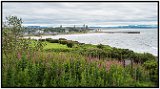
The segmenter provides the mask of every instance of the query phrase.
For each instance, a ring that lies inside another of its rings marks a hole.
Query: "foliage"
[[[156,84],[158,81],[158,61],[151,60],[147,60],[149,61],[144,62],[143,66],[144,66],[146,70],[149,70],[150,75],[152,82],[153,80]]]
[[[27,40],[23,38],[22,37],[21,33],[23,32],[23,27],[21,26],[22,22],[22,19],[15,16],[8,16],[10,17],[6,17],[7,22],[5,23],[5,27],[2,28],[2,48],[4,55],[5,53],[7,57],[7,53],[11,53],[15,51],[17,52],[21,51],[23,52],[27,50],[31,50],[30,49],[28,45],[30,44],[30,39]]]
[[[69,43],[68,42],[67,47],[71,48],[75,45],[73,43]]]
[[[46,41],[46,39],[39,39],[39,41],[43,41],[42,42]]]
[[[12,32],[15,38],[19,37],[21,35],[22,29],[22,25],[21,27],[22,21],[22,19],[15,16],[8,16],[10,17],[6,17],[7,23],[7,28],[9,28]],[[12,29],[11,30],[11,28],[12,28]]]
[[[131,70],[128,70],[129,66],[125,68],[119,65],[114,65],[108,70],[107,71],[105,65],[104,61],[90,61],[92,62],[87,61],[84,57],[78,54],[64,53],[56,53],[48,52],[46,53],[41,52],[37,53],[33,53],[35,54],[29,58],[28,56],[27,58],[27,54],[23,54],[21,58],[17,59],[16,57],[12,57],[10,61],[3,63],[2,75],[3,80],[2,85],[4,87],[52,87],[135,87],[133,86],[139,87],[143,87],[143,83],[146,81],[151,81],[145,79],[149,76],[145,73],[143,68],[139,69],[140,68],[136,67],[134,69],[136,73],[135,73],[134,77],[131,76],[130,71]],[[16,64],[12,65],[14,64],[11,63],[13,58],[15,62],[16,60]],[[2,60],[8,60],[6,59],[2,58],[4,59]],[[139,84],[136,83],[139,82]]]
[[[149,53],[132,53],[132,54],[131,58],[135,59],[133,60],[138,63],[139,62],[143,64],[144,62],[150,60],[154,60],[155,62],[156,58],[156,57]]]
[[[158,64],[155,57],[148,53],[139,54],[127,49],[114,48],[100,44],[99,46],[88,44],[82,44],[76,41],[73,41],[61,38],[62,39],[51,39],[51,38],[36,40],[26,39],[22,38],[20,34],[22,30],[22,20],[16,17],[12,16],[7,18],[8,23],[3,27],[2,32],[2,51],[3,49],[2,56],[2,87],[157,87],[158,77]],[[116,59],[120,60],[127,59],[134,60],[134,67],[132,64],[124,67],[120,64],[122,62],[114,63]],[[106,64],[110,63],[111,67]],[[108,60],[112,61],[112,62],[108,62]]]
[[[104,45],[100,44],[96,46],[98,47],[96,48],[103,49],[104,47]]]
[[[59,40],[68,40],[64,38],[63,38],[59,38]]]

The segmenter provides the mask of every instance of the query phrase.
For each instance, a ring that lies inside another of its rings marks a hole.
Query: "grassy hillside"
[[[32,40],[31,48],[37,47],[38,44],[43,44],[44,50],[39,51],[29,50],[10,53],[7,55],[3,54],[3,58],[2,65],[3,63],[2,76],[2,86],[5,87],[157,87],[156,83],[157,79],[156,70],[158,69],[152,70],[145,70],[148,65],[153,68],[157,68],[157,63],[152,61],[152,65],[156,66],[151,66],[149,60],[143,60],[143,64],[139,63],[135,63],[127,65],[124,64],[121,58],[125,57],[128,58],[127,53],[123,54],[117,54],[119,51],[124,52],[128,51],[128,53],[131,51],[127,50],[114,48],[108,46],[100,45],[94,45],[88,44],[74,43],[74,46],[71,47],[66,45],[69,43],[51,43],[47,41],[34,41]],[[143,59],[142,54],[139,60]],[[73,42],[72,40],[67,42]]]
[[[2,87],[158,87],[158,62],[156,59],[156,57],[151,54],[147,53],[136,53],[131,50],[127,49],[122,49],[100,44],[98,45],[87,44],[81,43],[77,41],[68,40],[63,38],[57,39],[51,39],[51,38],[35,40],[29,39],[25,39],[21,36],[23,31],[23,29],[21,25],[23,21],[19,18],[15,16],[7,17],[7,22],[4,24],[2,32],[2,75]],[[127,64],[126,61],[131,62]]]

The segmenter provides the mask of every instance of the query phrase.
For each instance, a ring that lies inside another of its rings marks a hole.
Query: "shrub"
[[[100,44],[96,46],[98,47],[96,48],[103,49],[104,47],[104,45]]]
[[[150,74],[150,78],[153,82],[157,83],[158,81],[158,61],[153,60],[149,60],[145,62],[144,61],[143,68],[144,66],[147,71],[148,69]]]
[[[59,43],[59,40],[58,39],[46,38],[46,41],[52,43]]]
[[[148,53],[142,53],[144,54],[140,53],[133,53],[131,57],[132,58],[134,59],[134,62],[139,63],[139,62],[143,64],[145,61],[152,60],[156,60],[156,56],[155,58],[152,54]]]
[[[72,41],[76,44],[79,44],[79,42],[77,41]]]
[[[156,60],[156,57],[149,53],[144,53],[143,56],[144,54],[142,61],[143,59],[143,62],[150,60]]]
[[[46,41],[50,42],[52,39],[50,38],[46,38]]]
[[[69,43],[69,41],[65,40],[59,40],[59,43],[64,45]]]
[[[79,43],[80,45],[84,45],[86,43]]]
[[[71,48],[75,45],[73,43],[69,43],[68,42],[67,47]]]
[[[63,38],[59,38],[59,40],[68,40],[64,38]]]
[[[40,39],[38,40],[44,42],[46,39]]]
[[[50,40],[50,43],[59,43],[59,40],[57,39],[54,39]]]

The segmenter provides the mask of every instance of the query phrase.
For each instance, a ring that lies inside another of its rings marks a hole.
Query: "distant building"
[[[30,35],[26,32],[22,34],[25,36]]]
[[[37,30],[32,34],[36,35],[43,34],[45,32],[42,30]]]
[[[57,35],[59,33],[57,32],[52,32],[48,31],[50,32],[44,32],[43,35]]]
[[[65,33],[68,33],[69,32],[69,28],[65,28]]]
[[[36,28],[40,28],[40,26],[27,26],[27,28],[32,28],[32,29]]]

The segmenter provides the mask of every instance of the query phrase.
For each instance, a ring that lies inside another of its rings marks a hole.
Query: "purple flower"
[[[21,53],[19,51],[17,56],[19,60],[20,58],[21,60]]]

